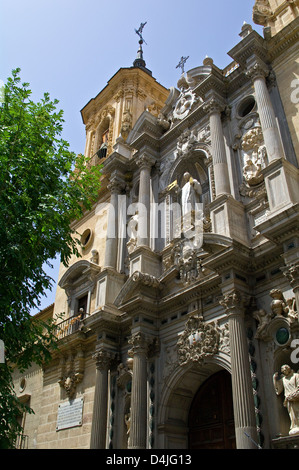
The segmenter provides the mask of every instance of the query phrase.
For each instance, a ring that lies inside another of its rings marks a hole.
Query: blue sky
[[[253,24],[252,17],[253,0],[162,0],[115,0],[110,2],[101,0],[25,0],[0,0],[0,80],[5,81],[14,68],[20,67],[22,80],[30,83],[33,99],[37,101],[42,97],[44,92],[49,92],[52,99],[57,98],[59,102],[59,108],[63,109],[65,122],[63,136],[70,144],[70,149],[77,153],[83,153],[85,145],[85,130],[81,117],[80,111],[90,99],[96,96],[106,85],[108,80],[122,67],[131,67],[135,58],[138,47],[138,37],[133,29],[138,29],[141,22],[147,22],[144,31],[144,37],[147,43],[143,48],[147,67],[151,70],[156,80],[166,87],[176,86],[180,73],[176,66],[182,56],[190,56],[186,65],[186,70],[199,66],[207,55],[213,58],[214,62],[220,69],[232,62],[227,53],[240,39],[239,35],[244,21],[248,22],[262,35],[262,27]],[[52,303],[55,297],[55,287],[42,302],[42,308]],[[57,279],[57,261],[54,270],[49,273]]]

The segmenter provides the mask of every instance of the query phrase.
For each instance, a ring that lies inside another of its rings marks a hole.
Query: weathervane
[[[182,75],[184,72],[184,66],[189,57],[190,56],[184,57],[182,56],[180,60],[180,61],[176,67],[177,68],[181,68],[182,70]]]
[[[147,23],[146,21],[145,23],[141,23],[139,29],[137,30],[135,29],[136,34],[140,37],[140,42],[143,43],[147,44],[144,39],[142,35],[142,34],[144,27]]]

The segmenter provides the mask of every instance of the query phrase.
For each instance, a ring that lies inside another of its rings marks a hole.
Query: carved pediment
[[[139,292],[141,287],[150,287],[156,289],[162,289],[163,285],[158,278],[149,274],[143,273],[137,271],[132,274],[121,289],[119,293],[114,302],[114,305],[118,307],[130,300]]]

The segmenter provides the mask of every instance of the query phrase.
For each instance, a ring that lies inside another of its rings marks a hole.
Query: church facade
[[[253,12],[253,21],[264,26],[264,38],[248,24],[243,24],[239,43],[228,53],[232,62],[222,71],[208,57],[196,68],[184,72],[185,58],[181,59],[182,73],[176,86],[167,90],[154,79],[143,58],[141,28],[138,56],[132,67],[120,69],[101,92],[80,111],[86,130],[86,153],[92,165],[103,164],[102,184],[97,204],[73,227],[81,236],[82,258],[73,258],[68,268],[61,265],[55,304],[39,314],[43,318],[65,312],[64,320],[57,325],[58,350],[43,370],[33,367],[25,374],[14,373],[17,394],[34,409],[36,414],[23,417],[27,448],[158,449],[226,449],[293,448],[299,445],[299,306],[299,198],[298,175],[299,151],[299,1],[256,0]]]

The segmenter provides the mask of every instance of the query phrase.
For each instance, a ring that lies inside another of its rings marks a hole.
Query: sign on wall
[[[82,425],[83,409],[83,398],[77,398],[79,399],[70,400],[66,402],[59,405],[58,410],[56,430],[57,431]]]

